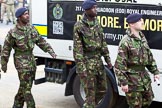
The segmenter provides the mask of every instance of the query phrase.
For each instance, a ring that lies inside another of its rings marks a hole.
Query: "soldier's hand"
[[[154,80],[157,79],[159,80],[160,79],[160,75],[158,74],[156,75],[154,75]]]
[[[54,53],[53,53],[50,55],[54,58],[56,58],[57,55]]]
[[[113,67],[111,63],[109,63],[108,66],[109,69],[112,69]]]
[[[154,82],[155,80],[158,86],[160,85],[160,80],[159,82],[160,76],[159,74],[155,75],[154,76]]]
[[[121,87],[123,92],[128,92],[128,85],[123,86],[122,84]]]
[[[113,64],[107,64],[109,65],[104,65],[113,73],[114,73],[114,69],[112,65]]]
[[[7,70],[7,66],[2,66],[1,68],[4,73],[6,73]]]
[[[111,72],[114,73],[114,70],[113,65],[110,69]]]
[[[81,72],[83,73],[77,73],[80,78],[82,78],[82,79],[87,77],[87,73],[85,72]]]

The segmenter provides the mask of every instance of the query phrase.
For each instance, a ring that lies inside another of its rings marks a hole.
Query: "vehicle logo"
[[[57,4],[56,5],[53,9],[53,15],[55,19],[61,19],[63,14],[63,9],[59,6],[61,5]]]

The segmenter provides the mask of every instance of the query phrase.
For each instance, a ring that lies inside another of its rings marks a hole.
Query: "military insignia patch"
[[[61,5],[57,4],[56,5],[53,9],[53,15],[55,19],[61,19],[63,14],[63,9],[59,6]]]

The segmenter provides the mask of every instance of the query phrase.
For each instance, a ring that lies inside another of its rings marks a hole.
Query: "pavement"
[[[62,85],[58,84],[51,83],[47,82],[49,83],[45,83],[38,85],[33,85],[32,92],[33,95],[36,103],[36,108],[79,108],[79,107],[76,103],[74,97],[72,96],[65,97],[64,95],[65,89],[65,84]],[[13,59],[13,53],[11,53],[10,58],[8,64],[7,73],[5,73],[1,72],[0,89],[0,108],[12,108],[13,103],[14,101],[14,97],[16,94],[19,86],[19,82],[17,72],[14,66]],[[10,23],[11,24],[7,25],[5,23],[1,24],[0,22],[0,44],[3,45],[5,37],[10,29],[14,27],[14,25]],[[44,76],[44,66],[42,65],[37,67],[36,78],[40,78]],[[23,107],[26,108],[26,106]]]

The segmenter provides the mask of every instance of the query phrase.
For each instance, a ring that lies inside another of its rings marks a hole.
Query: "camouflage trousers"
[[[35,102],[33,97],[31,93],[31,90],[34,78],[35,78],[35,71],[31,71],[21,70],[23,71],[18,71],[18,74],[20,82],[19,89],[15,97],[13,108],[23,108],[24,104],[25,101],[27,105],[27,108],[35,108]]]
[[[150,86],[149,90],[141,91],[135,91],[126,93],[126,96],[127,102],[129,106],[129,108],[149,108],[150,105],[154,97],[154,95],[151,87]]]
[[[81,83],[84,88],[86,96],[86,99],[84,104],[82,108],[95,108],[95,107],[101,100],[105,94],[106,93],[107,85],[106,77],[106,73],[102,72],[104,73],[101,75],[97,75],[89,74],[83,75],[86,73],[80,73],[78,74],[80,78]]]

